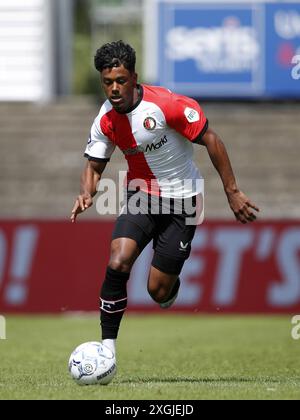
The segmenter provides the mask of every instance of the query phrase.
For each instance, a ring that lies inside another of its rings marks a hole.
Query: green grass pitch
[[[127,315],[123,320],[118,343],[118,374],[108,386],[79,387],[70,379],[67,367],[69,355],[76,346],[86,341],[100,341],[97,316],[27,317],[7,316],[7,340],[0,340],[0,399],[49,399],[152,400],[247,399],[300,399],[300,341],[293,340],[291,336],[291,317],[257,316],[198,316],[170,315],[163,313],[160,315]]]

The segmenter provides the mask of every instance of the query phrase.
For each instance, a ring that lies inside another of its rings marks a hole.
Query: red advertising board
[[[198,227],[193,243],[193,249],[190,259],[186,262],[181,277],[182,285],[177,302],[172,310],[195,313],[200,312],[239,313],[300,313],[300,222],[260,222],[246,226],[224,221],[213,222],[209,221]],[[63,222],[46,222],[33,221],[29,222],[0,222],[0,313],[59,313],[67,311],[98,311],[99,292],[109,258],[109,247],[113,223],[109,222],[80,222],[75,225]],[[129,310],[140,311],[151,311],[160,310],[147,294],[147,277],[151,262],[152,250],[150,245],[139,258],[134,267],[128,287]]]

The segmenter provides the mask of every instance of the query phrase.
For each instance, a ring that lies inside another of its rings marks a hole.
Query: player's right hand
[[[93,205],[93,200],[91,195],[87,194],[85,195],[79,195],[76,199],[74,206],[71,213],[71,219],[72,223],[75,223],[76,221],[77,216],[85,211],[90,207]]]

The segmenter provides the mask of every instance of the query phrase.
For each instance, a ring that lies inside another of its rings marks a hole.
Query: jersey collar
[[[138,101],[131,107],[127,110],[126,114],[128,114],[135,110],[140,104],[142,102],[144,94],[144,89],[142,85],[137,85],[138,93]]]

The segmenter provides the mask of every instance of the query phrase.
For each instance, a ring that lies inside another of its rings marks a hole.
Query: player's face
[[[104,69],[101,74],[101,79],[103,88],[106,96],[109,100],[115,110],[120,113],[126,113],[134,104],[137,100],[137,94],[136,90],[137,80],[137,74],[129,72],[122,64],[120,67],[116,67]]]

